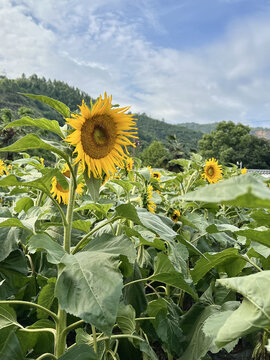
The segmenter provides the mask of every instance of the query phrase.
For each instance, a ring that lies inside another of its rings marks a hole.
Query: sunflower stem
[[[72,224],[73,216],[73,211],[75,202],[76,188],[74,179],[76,178],[77,170],[77,165],[74,169],[74,176],[71,176],[70,180],[69,197],[67,208],[66,217],[64,224],[64,240],[63,247],[65,251],[69,254],[70,253],[71,241]],[[67,315],[65,310],[61,309],[60,303],[58,306],[58,322],[56,325],[55,353],[57,358],[61,356],[65,352],[66,346],[66,340],[67,332],[65,331],[67,327]],[[63,264],[58,264],[58,278],[62,271],[64,266]]]

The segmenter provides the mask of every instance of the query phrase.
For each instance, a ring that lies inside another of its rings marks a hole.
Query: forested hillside
[[[45,104],[31,99],[19,94],[20,93],[29,93],[43,95],[50,97],[63,102],[73,111],[77,110],[77,105],[81,104],[83,98],[88,104],[91,98],[88,94],[61,81],[53,81],[40,78],[35,74],[27,78],[23,75],[17,79],[8,79],[4,77],[0,77],[0,110],[4,108],[12,109],[13,119],[18,118],[18,109],[23,106],[31,109],[34,113],[33,117],[38,118],[44,117],[57,120],[63,125],[63,120],[59,114],[51,108]],[[165,122],[153,119],[145,114],[137,114],[137,123],[140,141],[140,145],[137,149],[137,153],[141,152],[145,147],[151,144],[154,140],[165,141],[169,135],[175,135],[178,141],[183,144],[188,148],[196,148],[198,140],[203,136],[202,132],[188,129],[182,126],[169,124]]]

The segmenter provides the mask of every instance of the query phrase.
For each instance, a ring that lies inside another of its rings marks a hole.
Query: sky
[[[113,95],[113,102],[124,106],[131,105],[131,112],[144,113],[150,116],[174,124],[189,122],[207,123],[225,120],[230,120],[254,126],[270,127],[270,0],[90,0],[0,0],[0,74],[12,78],[20,77],[23,72],[27,77],[35,73],[39,76],[63,81],[86,92],[94,98],[105,92]]]

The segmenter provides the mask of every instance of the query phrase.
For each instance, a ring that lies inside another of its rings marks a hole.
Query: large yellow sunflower
[[[204,167],[204,172],[202,175],[203,178],[208,180],[209,183],[217,183],[221,178],[222,180],[222,169],[221,165],[219,165],[217,160],[213,158],[212,158],[207,161],[205,166]]]
[[[7,170],[5,163],[0,159],[0,176],[2,176],[4,174],[8,175],[9,173]]]
[[[128,157],[127,145],[135,146],[129,138],[136,138],[137,130],[135,122],[131,114],[124,114],[130,107],[120,108],[112,108],[111,102],[113,98],[105,93],[104,99],[100,96],[94,105],[89,108],[83,101],[80,107],[81,115],[73,114],[71,118],[66,119],[69,125],[76,130],[66,138],[67,142],[76,147],[74,152],[78,154],[75,163],[81,162],[84,170],[87,164],[88,172],[89,178],[92,172],[94,177],[101,178],[103,170],[108,177],[116,172],[116,166],[124,168],[124,162]]]
[[[56,198],[56,199],[59,203],[63,202],[66,206],[68,204],[69,194],[69,189],[63,189],[63,188],[58,182],[55,176],[52,180],[52,186],[51,190],[52,196]],[[75,192],[82,196],[84,184],[83,183],[79,183]],[[65,177],[70,178],[70,171],[66,163],[64,170],[62,172]]]

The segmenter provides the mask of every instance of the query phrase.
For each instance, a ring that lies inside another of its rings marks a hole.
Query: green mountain
[[[192,130],[197,131],[204,133],[209,133],[214,130],[215,130],[218,123],[217,122],[215,123],[201,124],[193,122],[188,122],[190,123],[182,123],[177,126],[182,126]]]
[[[7,108],[11,110],[14,119],[19,118],[18,111],[21,107],[25,107],[31,109],[33,113],[33,117],[38,118],[44,117],[50,119],[57,119],[61,125],[64,123],[62,118],[55,110],[40,102],[21,95],[20,93],[27,93],[43,95],[56,99],[66,104],[73,111],[78,109],[77,105],[81,104],[83,99],[89,104],[91,98],[88,94],[61,81],[53,81],[40,78],[35,74],[27,78],[23,74],[21,78],[15,79],[8,79],[5,77],[0,77],[0,109]],[[166,138],[170,135],[175,135],[177,140],[188,148],[196,148],[198,140],[202,137],[203,133],[180,125],[174,125],[161,121],[152,118],[144,114],[136,114],[139,137],[139,145],[136,150],[137,155],[155,140],[166,142]]]

